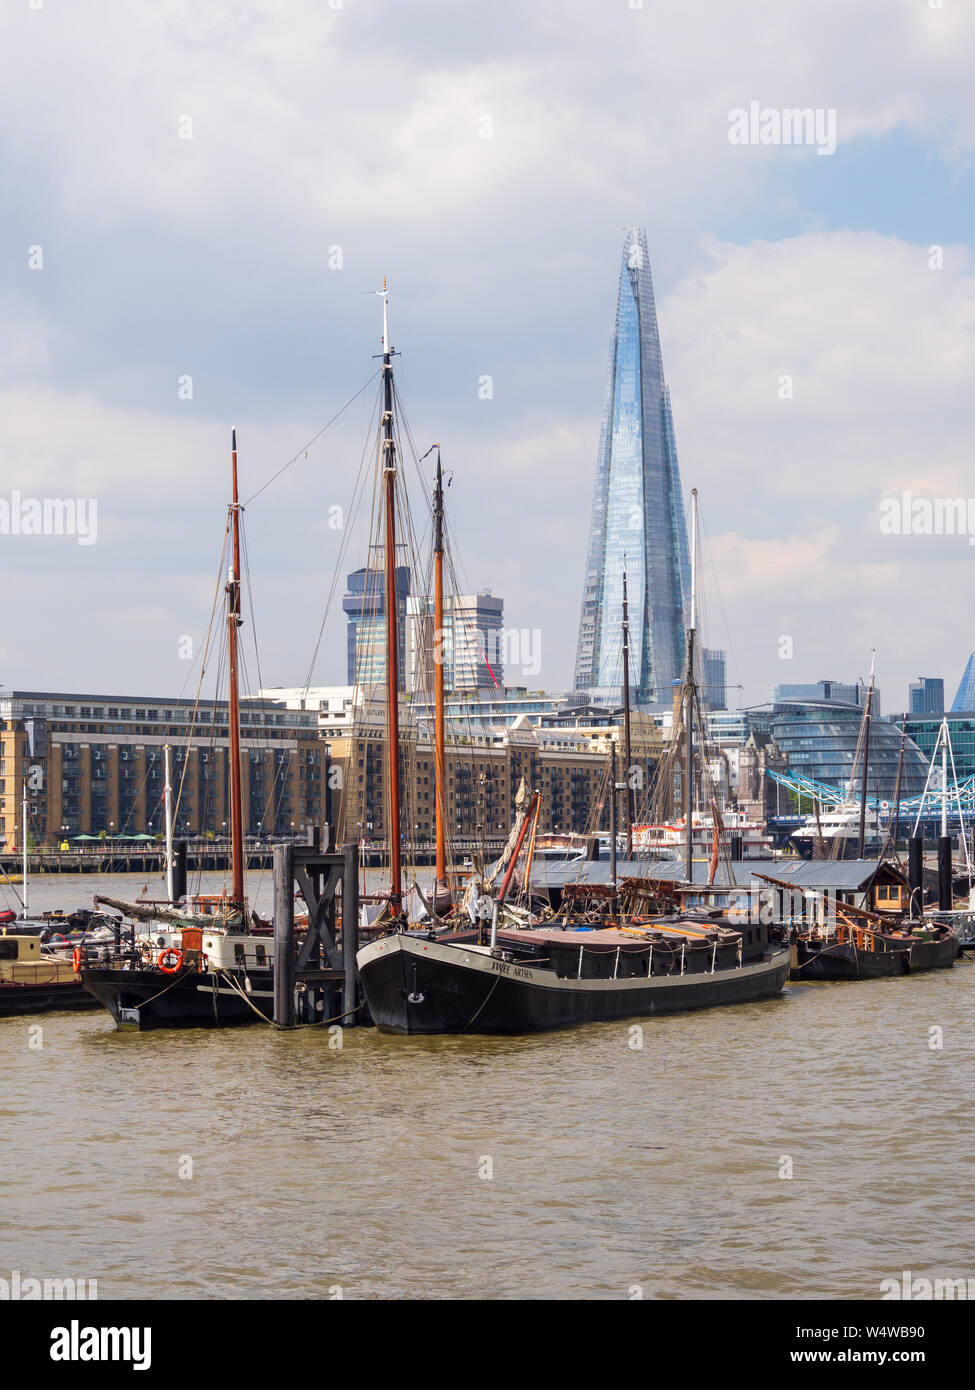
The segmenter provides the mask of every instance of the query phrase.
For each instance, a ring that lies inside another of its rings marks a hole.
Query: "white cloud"
[[[6,7],[0,15],[0,147],[4,151],[9,253],[0,264],[1,484],[100,497],[104,538],[91,556],[45,551],[60,586],[83,592],[94,622],[125,621],[134,548],[150,583],[175,594],[188,571],[197,577],[180,602],[206,604],[226,498],[227,431],[237,420],[249,478],[266,479],[368,376],[379,330],[375,302],[361,296],[389,271],[401,375],[419,443],[439,437],[457,468],[455,508],[470,579],[504,592],[510,622],[543,627],[546,682],[567,685],[571,671],[621,225],[648,223],[684,483],[698,483],[726,579],[734,641],[760,695],[773,676],[768,634],[800,625],[811,679],[856,661],[865,632],[898,633],[904,679],[924,660],[939,670],[947,642],[917,602],[915,566],[931,590],[957,579],[957,550],[884,547],[874,524],[878,498],[901,487],[968,495],[975,353],[975,263],[969,248],[948,245],[944,271],[927,269],[927,247],[880,233],[819,230],[773,239],[766,224],[831,225],[844,205],[843,143],[903,133],[961,169],[975,139],[975,100],[969,72],[975,12],[957,4],[935,12],[911,0],[827,0],[815,7],[707,2],[633,9],[575,0],[465,8],[434,0],[399,6],[313,0],[162,0],[148,8],[107,0],[97,6]],[[337,551],[318,509],[345,498],[367,416],[355,410],[303,467],[291,471],[249,516],[255,564],[279,608],[298,595],[293,614],[269,634],[274,680],[300,681]],[[754,100],[765,106],[836,106],[841,150],[832,160],[804,151],[729,146],[728,110]],[[824,204],[810,207],[783,174],[805,157],[814,165]],[[102,651],[88,681],[126,671],[130,648]],[[50,629],[17,649],[25,669],[50,661]],[[330,628],[325,678],[343,678],[341,625]],[[39,558],[19,552],[38,597],[51,595]],[[62,647],[65,685],[87,661],[84,644]],[[198,385],[193,405],[176,403],[176,376],[191,370]],[[26,271],[26,245],[45,245],[45,271]],[[83,589],[92,571],[118,574],[117,587]],[[711,236],[731,223],[745,227],[741,246]],[[477,402],[476,380],[495,376],[495,401]],[[326,269],[330,245],[343,245],[345,270]],[[793,376],[795,400],[778,400],[779,376]],[[857,620],[849,643],[838,630],[838,611]],[[180,116],[193,118],[193,140],[178,139]],[[931,208],[931,241],[940,239],[941,209]],[[857,603],[842,604],[848,577]]]

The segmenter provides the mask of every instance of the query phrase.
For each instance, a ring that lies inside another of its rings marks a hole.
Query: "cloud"
[[[0,273],[0,486],[100,497],[100,542],[90,549],[17,545],[18,592],[44,608],[48,623],[16,645],[14,681],[139,687],[167,676],[150,649],[170,643],[158,596],[207,613],[225,513],[228,428],[240,426],[245,490],[261,485],[374,371],[380,321],[372,292],[388,273],[398,375],[420,453],[437,437],[456,476],[450,502],[469,580],[504,593],[509,623],[543,629],[543,680],[555,688],[570,683],[622,225],[647,224],[684,481],[700,486],[740,665],[760,695],[775,671],[771,642],[785,620],[801,631],[805,675],[859,662],[865,634],[900,631],[895,685],[923,661],[940,670],[945,643],[916,600],[917,566],[930,593],[963,574],[958,549],[885,545],[875,524],[880,497],[902,488],[968,495],[975,295],[971,247],[946,245],[943,271],[929,270],[927,243],[844,227],[846,153],[911,138],[962,182],[975,135],[975,103],[969,71],[975,12],[882,0],[773,8],[763,0],[634,8],[561,0],[464,8],[433,0],[402,6],[311,0],[165,0],[146,8],[107,0],[95,7],[6,7],[0,15],[0,150],[5,170]],[[372,392],[248,510],[254,575],[269,603],[265,679],[302,680],[342,541],[325,523],[328,506],[348,501],[374,402]],[[755,99],[765,106],[835,106],[840,146],[829,160],[810,150],[728,145],[728,112]],[[344,678],[342,615],[328,626],[319,679]],[[92,625],[128,635],[94,654],[76,637],[78,595]],[[44,271],[27,270],[27,246],[44,246]],[[183,374],[194,378],[192,403],[176,395]],[[793,377],[794,399],[779,400],[781,376]],[[493,377],[493,399],[479,400],[477,382]],[[360,533],[342,564],[362,562]],[[149,656],[132,660],[147,624]],[[807,164],[815,183],[790,181]],[[856,611],[849,641],[839,621]]]

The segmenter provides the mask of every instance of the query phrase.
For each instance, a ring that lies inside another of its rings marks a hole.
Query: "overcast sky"
[[[732,703],[765,700],[772,682],[865,676],[874,646],[885,711],[902,707],[911,677],[943,674],[950,698],[975,639],[969,535],[886,535],[880,525],[885,497],[974,497],[975,270],[973,196],[975,6],[925,0],[684,0],[540,0],[475,4],[444,0],[157,0],[149,7],[113,0],[7,0],[0,20],[0,498],[96,498],[98,537],[0,535],[4,606],[0,674],[7,687],[176,696],[195,681],[180,640],[205,632],[217,577],[228,493],[230,426],[239,428],[243,496],[249,497],[313,437],[374,373],[382,317],[373,292],[387,275],[399,381],[419,453],[438,439],[454,479],[448,496],[466,579],[503,595],[507,626],[541,630],[541,667],[529,685],[564,690],[572,677],[593,478],[624,226],[646,226],[684,487],[698,486],[708,541],[707,640],[728,648]],[[247,507],[246,522],[263,683],[304,683],[343,542],[348,570],[363,562],[364,536],[329,527],[330,507],[347,507],[375,404],[372,386],[312,448]],[[729,113],[752,104],[835,111],[836,147],[731,144]],[[319,684],[346,679],[341,584],[313,674]]]

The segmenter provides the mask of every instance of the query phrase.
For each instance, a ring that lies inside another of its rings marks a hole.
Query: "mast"
[[[900,794],[906,738],[906,715],[902,722],[900,747],[895,781],[893,815],[893,851],[895,858],[897,854],[897,842],[899,833]]]
[[[27,779],[25,775],[22,785],[22,884],[23,888],[22,899],[23,908],[22,913],[22,920],[28,920],[28,899],[29,891],[28,887],[29,873],[28,838],[28,818]]]
[[[242,908],[244,900],[243,831],[242,810],[241,761],[238,677],[238,632],[241,622],[240,543],[237,449],[236,429],[232,433],[232,499],[230,510],[232,541],[231,561],[226,589],[227,597],[228,671],[229,697],[229,760],[232,885],[232,902]]]
[[[615,895],[617,883],[617,840],[616,769],[616,740],[611,738],[610,753],[610,880]]]
[[[629,631],[627,577],[624,557],[623,580],[622,655],[623,665],[623,709],[624,719],[623,730],[624,746],[623,751],[624,761],[626,853],[627,859],[632,859],[633,845],[633,810],[630,774],[632,766],[629,661]]]
[[[685,833],[684,875],[688,884],[693,882],[693,764],[694,760],[693,739],[693,712],[695,691],[694,674],[694,652],[696,621],[697,510],[697,490],[692,488],[691,580],[690,619],[687,634],[687,647],[685,691],[685,761],[683,793]]]
[[[392,356],[388,328],[388,295],[384,276],[383,303],[383,367],[382,466],[385,485],[385,575],[388,775],[390,818],[389,831],[391,884],[389,902],[394,917],[399,916],[402,909],[401,831],[398,698],[399,682],[398,615],[395,576],[396,542],[396,462],[393,432],[393,381]]]
[[[865,848],[865,830],[868,777],[871,709],[874,685],[875,652],[873,650],[864,717],[864,746],[863,753],[861,799],[859,823],[858,848],[858,858],[863,860]]]
[[[435,905],[437,889],[446,888],[446,845],[445,822],[446,788],[445,765],[444,670],[443,642],[444,638],[443,568],[444,549],[443,532],[444,515],[442,473],[439,446],[433,512],[434,534],[434,675],[435,697],[435,791],[436,859]]]
[[[171,747],[167,743],[164,747],[164,797],[167,894],[170,902],[174,902],[173,828],[172,811],[171,756]]]
[[[948,833],[947,826],[947,751],[948,737],[947,720],[943,717],[941,733],[942,737],[941,758],[941,837],[946,838]]]

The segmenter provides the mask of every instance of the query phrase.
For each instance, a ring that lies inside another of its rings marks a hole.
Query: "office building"
[[[597,702],[618,702],[621,679],[622,590],[624,565],[627,573],[630,631],[630,677],[637,706],[670,705],[673,682],[681,678],[684,658],[685,607],[689,592],[689,551],[670,399],[664,376],[645,231],[634,227],[626,233],[622,255],[615,328],[611,341],[604,413],[599,445],[573,687]]]

